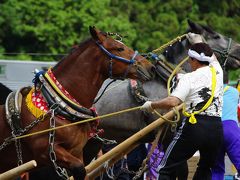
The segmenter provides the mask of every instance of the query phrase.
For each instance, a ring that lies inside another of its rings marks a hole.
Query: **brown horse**
[[[40,72],[36,71],[35,82],[35,86],[31,88],[25,88],[14,94],[11,93],[5,106],[0,106],[0,127],[1,131],[0,140],[0,173],[10,169],[24,162],[34,159],[38,162],[38,167],[47,166],[53,164],[59,176],[67,180],[68,175],[65,170],[66,168],[73,175],[75,179],[84,179],[85,175],[85,171],[83,161],[83,149],[88,139],[92,124],[87,122],[80,125],[68,127],[24,138],[17,140],[13,137],[40,131],[46,129],[68,124],[74,121],[78,121],[94,116],[94,111],[90,109],[96,96],[104,81],[107,77],[118,79],[130,78],[143,80],[141,81],[150,80],[153,76],[153,65],[143,57],[139,55],[121,42],[114,39],[107,33],[102,32],[90,26],[89,30],[92,37],[79,45],[73,48],[72,52],[62,60],[54,67],[46,72]],[[17,100],[22,98],[22,102]],[[37,107],[40,101],[39,109]],[[11,140],[7,139],[9,136]]]

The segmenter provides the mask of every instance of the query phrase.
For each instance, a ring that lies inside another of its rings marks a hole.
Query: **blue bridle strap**
[[[137,56],[138,52],[139,51],[135,51],[135,52],[132,58],[129,60],[119,56],[117,56],[111,53],[104,47],[103,46],[103,45],[98,42],[95,43],[100,47],[100,49],[108,55],[110,59],[114,59],[124,62],[124,63],[131,64],[135,63],[135,57]]]

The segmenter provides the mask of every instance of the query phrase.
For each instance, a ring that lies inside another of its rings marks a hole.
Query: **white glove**
[[[152,102],[150,101],[146,101],[140,108],[140,110],[147,112],[153,112],[154,110],[151,105]]]
[[[186,36],[190,43],[193,44],[203,42],[203,39],[201,35],[199,34],[197,34],[189,32]]]

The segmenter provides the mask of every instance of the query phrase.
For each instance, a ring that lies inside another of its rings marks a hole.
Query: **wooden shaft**
[[[112,158],[107,162],[107,166],[110,167],[123,157],[124,155],[129,153],[130,152],[140,144],[135,144],[131,146],[124,151],[119,154],[114,154]],[[93,180],[101,174],[101,173],[106,171],[107,167],[106,168],[105,164],[100,165],[98,168],[97,168],[92,171],[87,175],[89,179],[89,180]]]
[[[131,146],[147,134],[165,122],[162,118],[159,118],[147,126],[146,127],[130,137],[126,140],[121,143],[115,147],[113,149],[97,159],[93,162],[91,163],[87,166],[85,168],[87,172],[87,174],[91,172],[95,169],[102,165],[102,164],[110,159],[115,155],[113,154],[119,154],[123,151]],[[173,110],[171,110],[163,116],[164,118],[168,119],[174,116],[174,114],[175,114]],[[178,110],[182,109],[183,104],[180,105],[176,107],[176,110]]]
[[[35,160],[31,160],[33,161],[30,161],[19,166],[8,171],[1,174],[0,175],[0,179],[3,180],[12,180],[17,178],[22,174],[37,166],[37,164]]]

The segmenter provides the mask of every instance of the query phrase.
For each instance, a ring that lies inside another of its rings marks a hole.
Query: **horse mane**
[[[69,50],[67,55],[66,55],[59,61],[58,62],[53,68],[54,69],[61,65],[64,61],[65,60],[69,58],[69,57],[74,55],[77,56],[83,52],[89,45],[89,43],[93,42],[92,39],[93,38],[89,38],[79,44],[77,45],[73,45],[71,49]]]
[[[1,83],[0,84],[0,90],[1,94],[0,99],[0,105],[6,104],[5,103],[6,99],[8,95],[12,92],[12,90],[8,88],[8,87]]]

